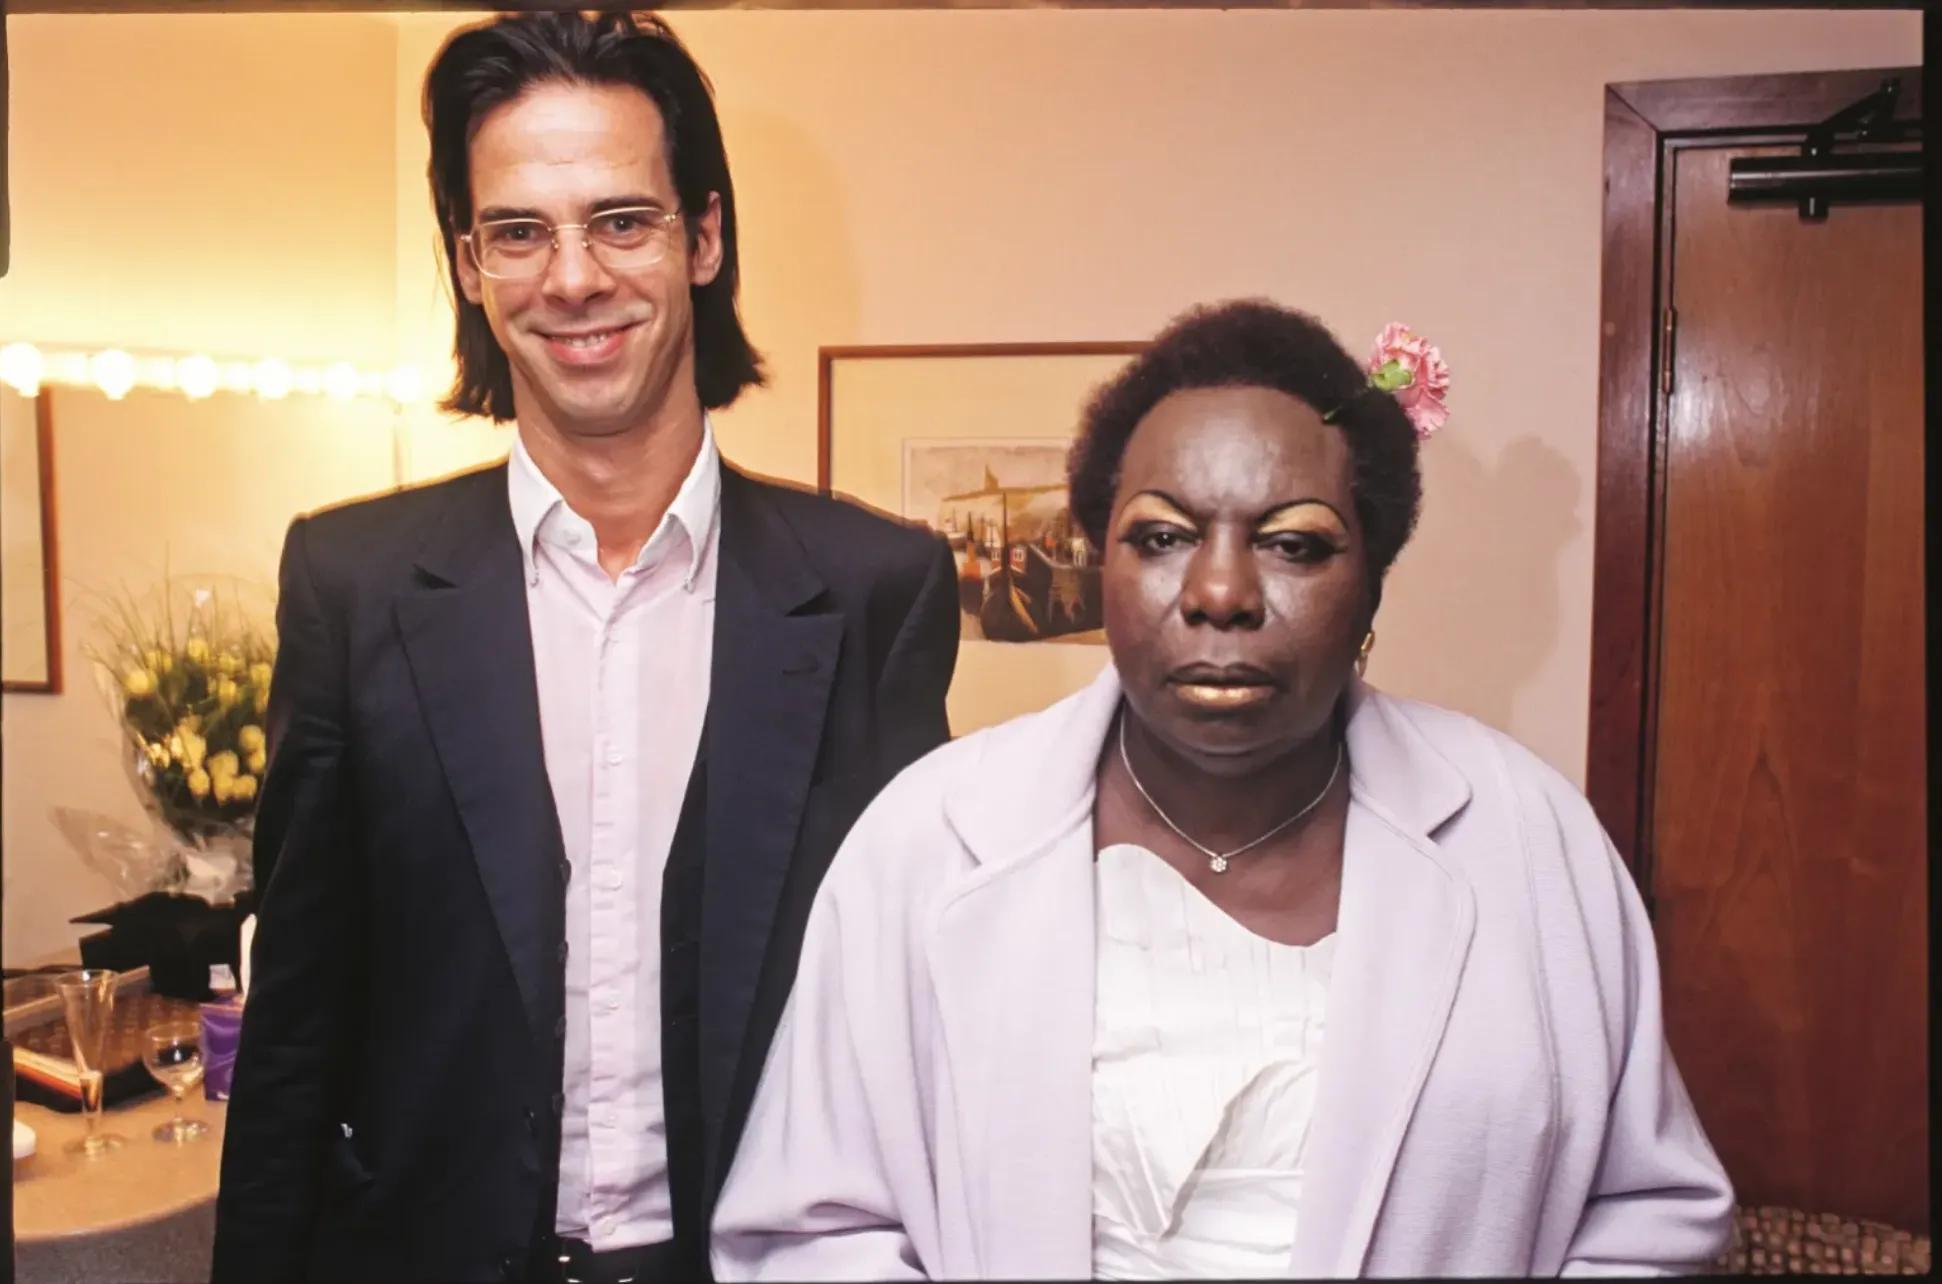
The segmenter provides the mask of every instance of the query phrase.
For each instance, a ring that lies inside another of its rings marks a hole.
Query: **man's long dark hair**
[[[458,238],[473,222],[468,146],[479,122],[488,112],[540,83],[632,86],[650,96],[664,121],[664,144],[692,249],[694,220],[706,211],[711,192],[719,196],[723,263],[711,283],[692,288],[696,387],[704,409],[727,407],[744,388],[764,383],[762,360],[743,331],[736,305],[739,279],[735,201],[725,150],[708,80],[671,30],[657,18],[610,11],[593,17],[553,12],[505,17],[460,31],[447,40],[427,74],[422,110],[430,138],[429,178],[455,298],[457,379],[443,409],[505,421],[514,417],[510,362],[491,332],[483,307],[466,301],[458,279]]]

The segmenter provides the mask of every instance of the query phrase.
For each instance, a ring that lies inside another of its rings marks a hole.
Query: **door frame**
[[[1920,121],[1922,113],[1921,70],[1915,66],[1829,72],[1619,83],[1606,86],[1599,403],[1592,634],[1586,794],[1651,907],[1652,903],[1652,821],[1662,557],[1664,392],[1657,374],[1667,356],[1660,318],[1669,294],[1670,207],[1665,198],[1672,153],[1702,140],[1798,143],[1808,129],[1874,91],[1890,75],[1902,78],[1895,119]]]

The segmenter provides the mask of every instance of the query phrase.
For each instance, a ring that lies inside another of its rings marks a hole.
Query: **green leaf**
[[[1392,358],[1381,366],[1370,378],[1370,383],[1375,387],[1385,392],[1393,392],[1410,386],[1414,380],[1413,372],[1406,367],[1397,359]]]

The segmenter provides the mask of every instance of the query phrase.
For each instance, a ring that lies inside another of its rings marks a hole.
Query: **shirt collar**
[[[708,554],[718,517],[720,493],[720,459],[709,416],[704,412],[702,441],[688,473],[669,508],[634,564],[641,566],[660,554],[678,530],[687,540],[688,563],[684,573],[684,587],[691,590]],[[515,530],[521,551],[524,572],[529,584],[535,579],[537,548],[543,525],[556,510],[585,526],[533,460],[516,432],[508,464],[508,496]]]

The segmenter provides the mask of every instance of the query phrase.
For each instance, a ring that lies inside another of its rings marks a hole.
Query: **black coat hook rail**
[[[1799,202],[1801,218],[1823,220],[1832,202],[1919,200],[1922,194],[1924,163],[1919,124],[1893,119],[1901,81],[1892,77],[1876,92],[1832,116],[1808,132],[1799,156],[1741,157],[1729,162],[1728,201],[1734,204],[1783,200]],[[1833,148],[1840,142],[1868,144],[1871,150],[1835,154]]]

